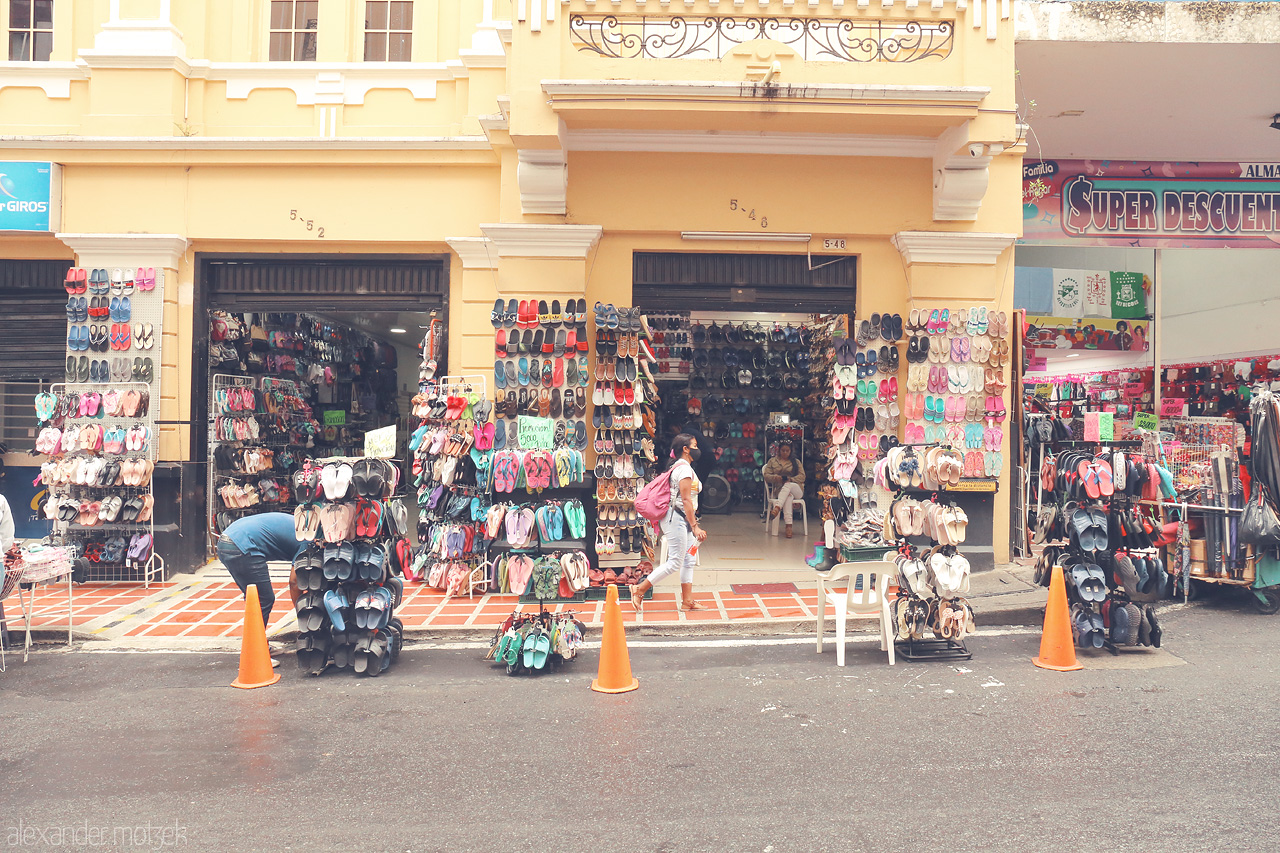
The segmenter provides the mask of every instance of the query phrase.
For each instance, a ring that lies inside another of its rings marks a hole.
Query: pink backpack
[[[657,528],[667,515],[670,507],[671,477],[672,470],[669,469],[641,488],[634,502],[637,513],[647,520]]]

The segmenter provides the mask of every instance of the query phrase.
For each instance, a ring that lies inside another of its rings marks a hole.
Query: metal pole
[[[1161,319],[1162,311],[1162,249],[1156,248],[1154,252],[1154,262],[1153,281],[1154,303],[1153,318],[1149,328],[1149,339],[1153,356],[1154,415],[1160,417],[1162,396],[1162,344],[1163,340]]]

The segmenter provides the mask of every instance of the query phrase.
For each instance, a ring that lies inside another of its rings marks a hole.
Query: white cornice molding
[[[464,270],[475,269],[495,269],[498,264],[498,253],[491,239],[482,237],[447,238],[447,243],[459,257],[462,262]]]
[[[70,85],[74,81],[87,79],[88,75],[85,69],[72,62],[0,62],[0,90],[7,88],[41,88],[47,97],[53,99],[66,99],[70,97]]]
[[[750,154],[929,158],[933,156],[937,141],[931,137],[915,136],[792,133],[743,131],[586,129],[566,131],[565,139],[566,148],[571,151]]]
[[[190,241],[180,235],[172,234],[119,233],[115,234],[99,233],[73,233],[59,232],[55,236],[74,251],[80,264],[86,266],[126,267],[151,266],[158,268],[178,269]]]
[[[603,230],[601,226],[544,224],[481,223],[480,228],[492,241],[500,257],[585,259],[600,238]]]
[[[542,90],[552,98],[552,108],[556,107],[555,98],[571,100],[580,97],[623,97],[631,99],[684,100],[695,98],[722,100],[729,98],[764,100],[766,92],[770,103],[783,102],[813,103],[824,100],[847,102],[943,103],[976,107],[990,94],[990,87],[865,84],[769,85],[733,81],[649,80],[543,80]]]
[[[490,146],[485,136],[427,137],[210,137],[193,136],[133,137],[96,136],[0,136],[0,149],[30,148],[67,149],[147,150],[344,150],[490,150]]]
[[[892,243],[899,250],[907,264],[994,265],[1002,251],[1012,246],[1018,235],[1013,234],[981,232],[946,232],[902,231],[892,236]]]

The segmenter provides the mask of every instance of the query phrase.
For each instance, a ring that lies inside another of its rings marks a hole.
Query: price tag
[[[946,485],[945,490],[951,492],[965,492],[996,493],[998,486],[998,482],[994,480],[980,479],[962,479],[959,483]]]
[[[1174,418],[1182,416],[1185,402],[1185,398],[1171,398],[1167,397],[1161,399],[1161,405],[1160,418]]]
[[[1112,412],[1099,413],[1098,424],[1098,432],[1099,440],[1104,442],[1114,440],[1114,416]]]
[[[347,411],[343,410],[324,410],[324,426],[342,426],[346,424]]]
[[[1155,430],[1158,426],[1158,419],[1154,414],[1145,412],[1139,412],[1134,414],[1133,423],[1134,429]]]
[[[530,450],[554,450],[554,435],[556,420],[549,418],[519,416],[517,423],[518,442],[521,449]]]
[[[1037,383],[1034,388],[1034,396],[1039,399],[1048,401],[1051,397],[1053,386],[1048,383]]]
[[[396,446],[396,428],[394,424],[386,427],[366,432],[364,443],[364,457],[369,458],[394,458]]]

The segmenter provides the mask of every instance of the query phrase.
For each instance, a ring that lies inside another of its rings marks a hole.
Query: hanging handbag
[[[1243,511],[1239,528],[1240,541],[1262,547],[1272,547],[1280,545],[1280,519],[1267,496],[1265,488],[1258,483],[1253,495]]]

